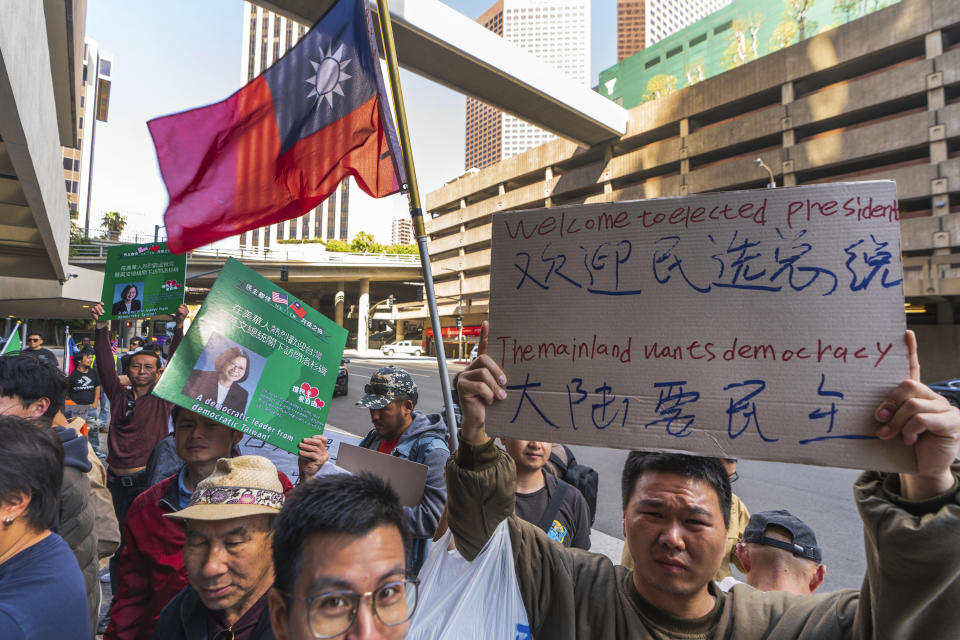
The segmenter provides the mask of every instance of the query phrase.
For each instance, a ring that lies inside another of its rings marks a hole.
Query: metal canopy
[[[576,84],[548,65],[437,0],[392,0],[390,7],[398,59],[402,67],[497,108],[579,144],[594,145],[619,137],[626,132],[627,110],[589,89]],[[335,0],[252,0],[256,4],[304,24],[312,24],[329,9]],[[408,109],[416,109],[416,104],[408,104]],[[375,10],[375,0],[369,2]],[[373,20],[378,20],[374,9]]]

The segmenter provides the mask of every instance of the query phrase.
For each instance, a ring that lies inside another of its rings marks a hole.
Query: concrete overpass
[[[473,97],[578,144],[590,146],[618,138],[626,132],[627,112],[622,107],[563,76],[557,70],[437,0],[391,0],[390,9],[399,65],[456,91]],[[256,4],[305,24],[312,24],[328,10],[335,0],[251,0]],[[376,1],[370,0],[371,11],[377,23]]]
[[[343,326],[351,328],[356,320],[357,349],[367,349],[367,319],[371,312],[371,305],[392,296],[399,303],[414,301],[422,284],[420,261],[418,255],[389,255],[316,251],[314,247],[281,244],[278,248],[251,250],[205,248],[187,254],[187,303],[200,303],[219,274],[219,270],[230,256],[239,260]],[[71,267],[80,266],[98,274],[101,283],[109,244],[92,244],[75,247],[78,255],[71,257]],[[374,319],[398,320],[392,309],[383,308],[380,312],[374,311]],[[281,282],[281,266],[288,268],[288,281]],[[54,301],[54,310],[65,310]],[[83,314],[90,307],[80,306]],[[422,318],[422,312],[412,317]]]

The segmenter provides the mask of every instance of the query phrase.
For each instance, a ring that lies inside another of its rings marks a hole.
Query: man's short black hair
[[[278,518],[273,536],[273,556],[275,575],[275,586],[282,592],[290,594],[301,570],[303,544],[307,537],[315,533],[347,534],[360,537],[382,525],[395,526],[402,537],[405,550],[410,545],[405,516],[395,491],[382,480],[370,474],[360,474],[355,476],[341,475],[316,478],[298,487],[287,501]]]
[[[31,332],[26,335],[28,339],[34,336],[35,336],[39,337],[42,341],[43,338],[41,333],[37,332]]]
[[[145,348],[131,355],[128,361],[127,368],[132,367],[134,358],[145,357],[151,357],[155,359],[155,364],[158,370],[162,368],[163,364],[160,355],[156,351]]]
[[[406,400],[410,400],[414,408],[415,408],[418,401],[418,392],[413,393],[395,395],[392,401],[398,402],[402,405]]]
[[[14,416],[0,416],[0,501],[7,501],[18,494],[30,495],[30,503],[23,516],[34,530],[41,531],[52,528],[56,525],[59,513],[59,495],[62,481],[64,453],[59,439],[52,429],[36,426],[30,421]]]
[[[67,377],[55,366],[39,358],[24,355],[0,357],[0,396],[17,396],[24,407],[41,398],[49,398],[50,406],[44,415],[53,416],[63,408],[69,388]]]
[[[717,458],[658,452],[631,451],[625,463],[622,474],[622,492],[623,510],[627,507],[638,480],[645,471],[652,471],[670,473],[703,481],[712,487],[717,495],[725,526],[729,529],[729,523],[732,495],[729,478],[723,465]]]

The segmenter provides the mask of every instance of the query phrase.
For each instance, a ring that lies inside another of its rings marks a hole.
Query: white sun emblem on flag
[[[334,93],[343,96],[342,82],[352,77],[344,71],[352,59],[342,60],[345,47],[342,43],[335,53],[330,53],[333,48],[332,42],[330,49],[326,52],[320,47],[320,61],[309,60],[314,70],[313,76],[307,78],[306,82],[313,85],[307,95],[307,99],[316,97],[316,104],[318,109],[324,100],[332,107]]]

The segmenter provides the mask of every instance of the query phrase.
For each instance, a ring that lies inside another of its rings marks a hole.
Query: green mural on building
[[[598,90],[603,95],[627,108],[666,96],[673,92],[734,68],[860,17],[894,4],[900,0],[778,0],[737,0],[728,6],[645,49],[600,73]]]

